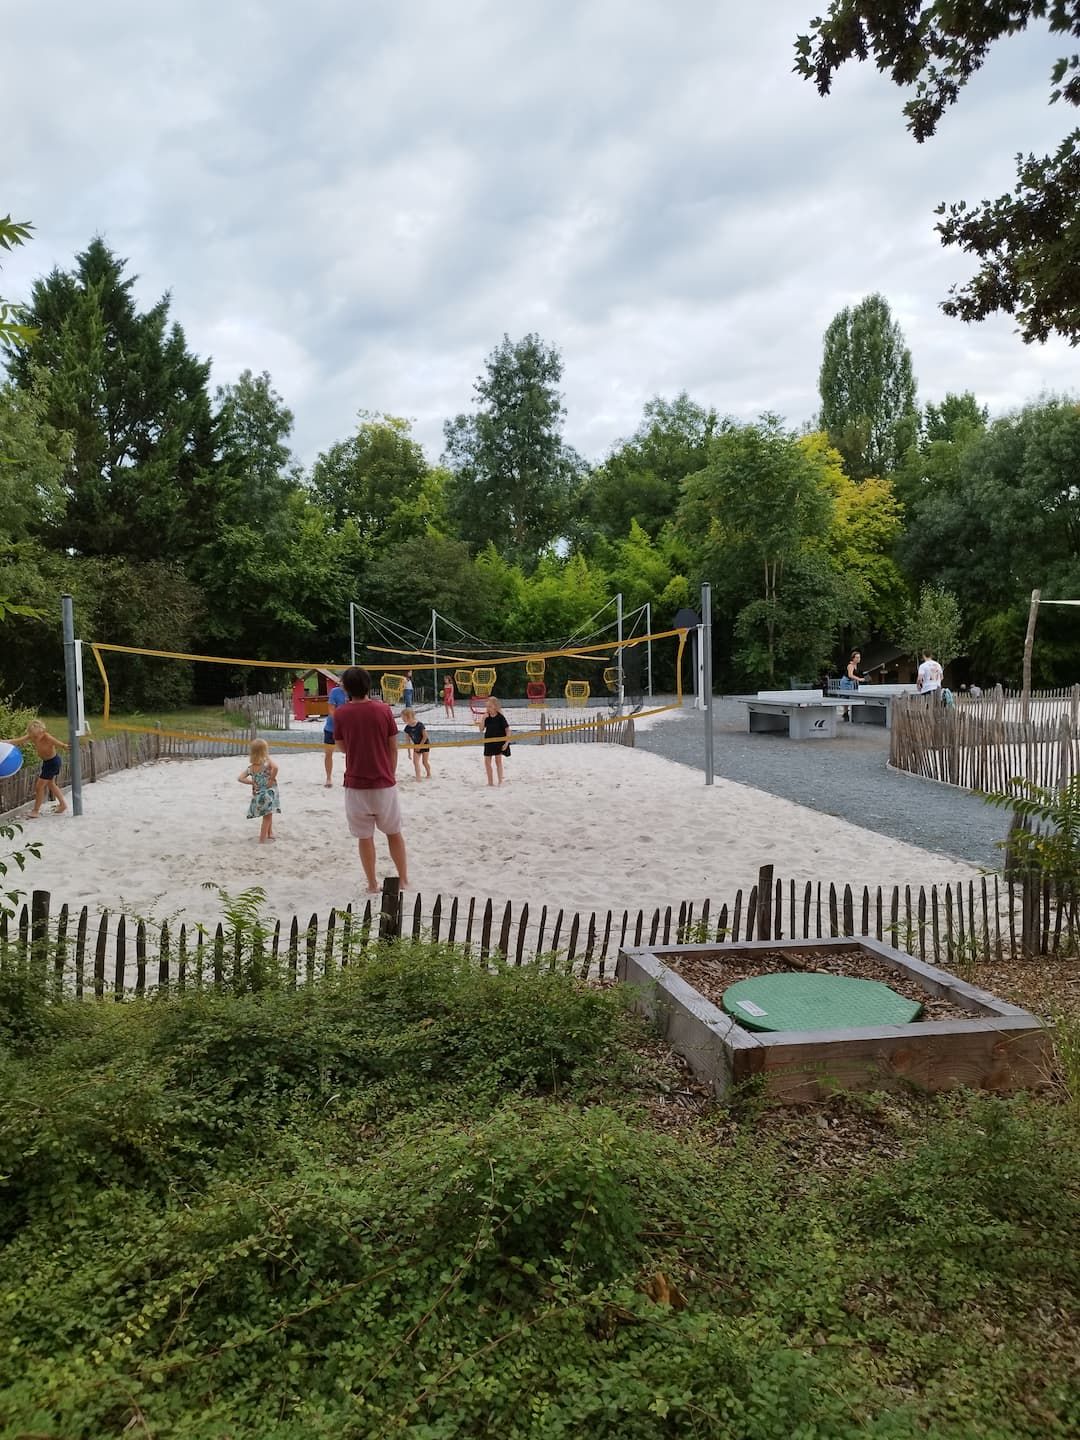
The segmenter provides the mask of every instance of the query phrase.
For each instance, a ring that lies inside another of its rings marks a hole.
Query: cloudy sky
[[[168,289],[193,349],[212,357],[215,382],[266,369],[296,415],[295,448],[305,461],[348,432],[360,407],[411,416],[432,459],[441,451],[442,420],[470,406],[473,381],[499,338],[535,330],[563,352],[568,438],[592,459],[634,428],[648,397],[682,390],[739,418],[774,410],[798,426],[814,414],[822,332],[835,311],[877,289],[886,295],[908,338],[923,400],[968,387],[998,412],[1046,390],[1077,390],[1079,356],[1062,342],[1024,347],[1006,318],[971,328],[941,315],[937,302],[971,265],[937,244],[932,210],[942,198],[979,200],[1011,188],[1015,152],[1053,148],[1072,116],[1047,104],[1049,67],[1061,47],[1043,30],[1004,43],[930,143],[918,147],[904,129],[901,93],[867,65],[843,72],[829,100],[791,73],[794,40],[823,0],[408,0],[38,0],[7,4],[2,24],[6,77],[0,93],[0,212],[35,221],[35,242],[4,264],[0,294],[19,299],[38,273],[63,265],[97,232],[131,263],[144,304]]]

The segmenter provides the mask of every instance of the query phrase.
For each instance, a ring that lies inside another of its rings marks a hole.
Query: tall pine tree
[[[69,499],[56,541],[67,550],[86,555],[125,555],[145,559],[183,555],[201,541],[207,522],[203,491],[214,456],[214,433],[207,387],[210,366],[189,352],[181,326],[169,322],[169,296],[140,313],[132,293],[136,276],[124,276],[125,264],[98,237],[78,256],[73,271],[56,270],[35,284],[25,320],[38,331],[34,345],[17,348],[10,369],[19,386],[41,385],[51,426],[72,436],[72,454],[63,479]]]

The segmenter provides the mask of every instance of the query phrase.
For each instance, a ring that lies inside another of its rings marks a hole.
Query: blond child
[[[446,674],[444,680],[442,696],[446,718],[453,720],[455,716],[455,689],[454,680],[452,674]]]
[[[274,813],[281,813],[277,786],[278,768],[270,757],[268,743],[262,739],[256,739],[251,744],[248,765],[238,778],[239,782],[251,786],[252,796],[247,813],[249,818],[261,817],[260,843],[276,840],[272,830]]]
[[[58,751],[69,749],[68,744],[51,735],[41,721],[35,720],[28,724],[26,733],[7,742],[17,747],[28,744],[33,746],[41,763],[40,772],[35,782],[34,805],[28,818],[39,818],[43,801],[48,793],[55,801],[53,813],[58,814],[66,813],[67,807],[62,791],[56,782],[62,770],[62,761]]]
[[[488,786],[494,786],[493,767],[498,779],[498,785],[504,784],[503,760],[510,755],[510,725],[502,711],[499,700],[492,696],[487,698],[483,720],[485,742],[483,747],[485,768]]]
[[[408,738],[416,778],[419,782],[423,777],[421,773],[421,764],[427,779],[432,777],[429,757],[430,749],[430,740],[425,725],[417,717],[413,708],[407,707],[402,710],[401,717],[404,723],[404,731]]]

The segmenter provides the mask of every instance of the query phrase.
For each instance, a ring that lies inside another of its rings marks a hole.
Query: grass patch
[[[222,706],[193,706],[179,709],[155,711],[111,711],[109,724],[152,727],[160,723],[163,729],[199,732],[209,730],[214,732],[236,728],[246,728],[246,721],[243,716],[234,712],[226,712]],[[50,731],[59,738],[68,740],[67,715],[43,714],[38,716]],[[87,715],[88,722],[95,737],[108,735],[108,728],[99,716]]]
[[[161,1440],[308,1440],[312,1437],[706,1437],[726,1440],[993,1439],[1077,1434],[1078,1154],[1074,1117],[1063,1105],[959,1096],[910,1103],[863,1098],[793,1115],[739,1115],[699,1102],[676,1127],[658,1122],[657,1099],[681,1095],[684,1081],[622,1004],[622,996],[529,969],[484,974],[448,948],[400,944],[301,991],[42,1008],[9,980],[0,1043],[0,1433],[86,1440],[140,1433]],[[864,1126],[854,1163],[825,1163],[825,1129]]]

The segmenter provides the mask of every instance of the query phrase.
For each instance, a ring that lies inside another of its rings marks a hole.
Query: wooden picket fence
[[[0,968],[36,974],[48,994],[103,998],[200,988],[229,989],[263,975],[292,986],[349,964],[371,945],[402,936],[463,946],[480,964],[538,964],[602,982],[610,978],[619,949],[629,946],[779,939],[803,940],[868,935],[947,969],[981,959],[996,961],[1023,953],[1026,930],[1031,950],[1049,954],[1073,946],[1068,916],[1046,890],[1035,894],[993,876],[932,887],[877,887],[782,881],[765,865],[755,886],[718,906],[687,901],[661,908],[583,913],[544,905],[538,914],[527,905],[437,895],[429,905],[421,895],[400,896],[396,880],[387,880],[378,899],[320,916],[273,921],[237,935],[220,922],[214,927],[155,922],[55,904],[50,893],[36,890],[17,912],[0,915]]]
[[[967,699],[950,708],[919,695],[898,698],[893,707],[889,761],[895,768],[927,778],[986,793],[1016,793],[1023,788],[1016,781],[1023,778],[1045,788],[1054,789],[1080,770],[1080,685],[1069,690],[1032,695],[1025,721],[1021,696],[998,689],[978,699]]]
[[[156,727],[150,731],[122,731],[99,738],[86,736],[79,740],[83,783],[91,783],[108,774],[164,759],[207,758],[223,755],[246,755],[256,732],[254,727],[234,728],[218,732],[203,731],[198,738],[175,735]],[[11,813],[32,799],[38,771],[36,763],[24,766],[15,776],[0,781],[0,818]],[[64,756],[64,768],[58,782],[65,786],[70,784],[70,770],[66,752]]]
[[[225,698],[223,704],[225,712],[243,715],[249,725],[261,730],[286,730],[291,728],[292,716],[292,696],[286,692],[267,692]]]
[[[100,738],[85,735],[80,742],[83,782],[90,783],[107,774],[164,759],[209,758],[225,755],[246,755],[258,729],[289,728],[267,722],[273,718],[270,711],[255,709],[248,713],[239,702],[269,697],[240,697],[230,709],[247,717],[246,725],[219,731],[202,730],[198,738],[167,732],[159,726],[147,731],[119,731]],[[635,746],[633,716],[613,719],[600,715],[587,719],[572,731],[559,731],[557,727],[578,722],[569,718],[540,716],[540,744],[596,742]],[[32,800],[38,765],[25,765],[15,776],[0,780],[0,817],[10,814]],[[70,785],[69,761],[64,753],[64,769],[58,783]]]
[[[635,731],[633,715],[612,718],[601,714],[578,719],[574,711],[567,712],[549,717],[546,712],[541,712],[539,729],[540,735],[539,744],[544,745],[572,743],[609,743],[633,748],[635,744]]]

